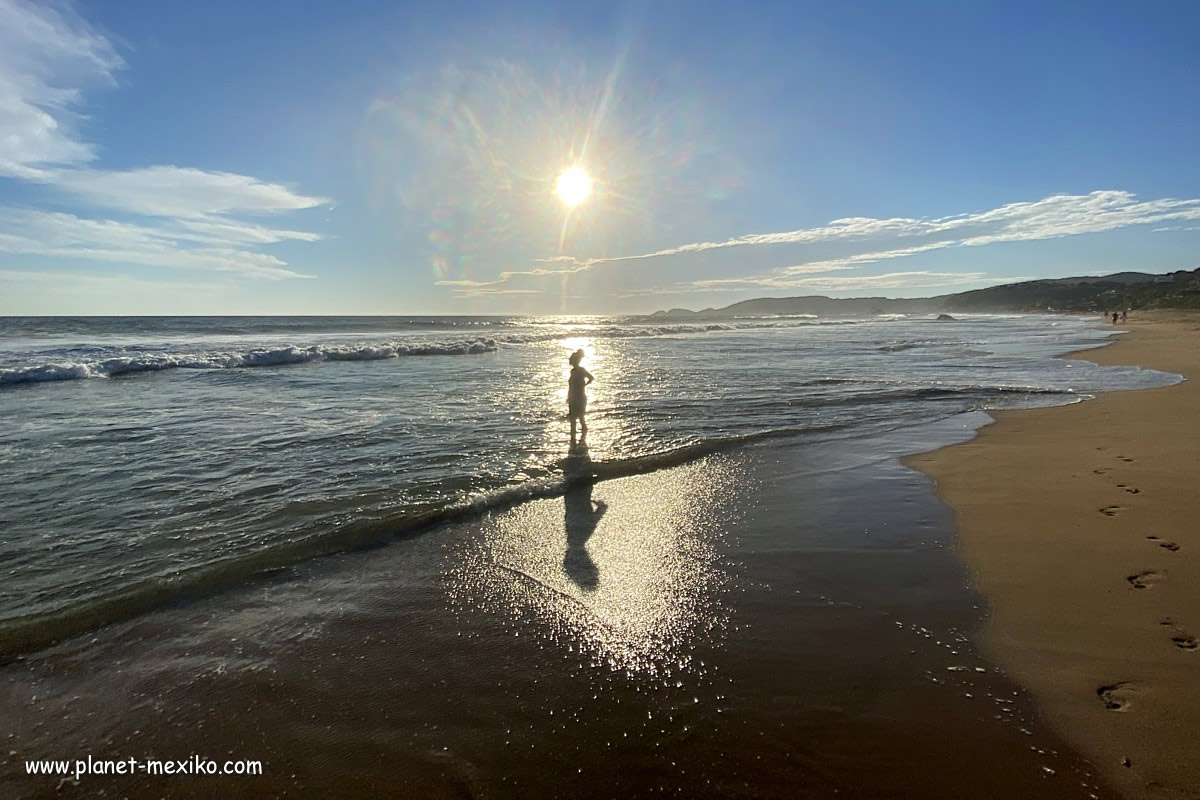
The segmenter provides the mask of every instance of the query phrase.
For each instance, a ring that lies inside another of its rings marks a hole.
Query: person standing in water
[[[582,439],[586,439],[587,429],[585,418],[587,399],[585,387],[594,381],[594,376],[579,364],[584,356],[584,352],[581,348],[570,355],[569,362],[572,368],[568,381],[568,392],[567,396],[568,410],[568,415],[571,425],[571,440],[573,444],[576,439],[576,423],[578,422]]]

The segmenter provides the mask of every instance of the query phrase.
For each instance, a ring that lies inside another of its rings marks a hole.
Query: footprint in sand
[[[1111,468],[1101,468],[1093,470],[1093,473],[1097,475],[1103,475],[1111,471]]]
[[[1117,484],[1117,487],[1124,489],[1127,493],[1136,494],[1140,493],[1140,489],[1130,487],[1125,484]]]
[[[1113,517],[1120,513],[1124,510],[1123,507],[1116,505],[1112,505],[1099,509],[1100,513],[1107,515],[1105,516]]]
[[[1132,696],[1136,691],[1135,686],[1127,681],[1099,687],[1095,692],[1101,700],[1107,710],[1122,712],[1129,710],[1131,703]]]
[[[1147,571],[1127,577],[1126,579],[1133,588],[1140,589],[1150,588],[1162,580],[1165,576],[1164,574],[1156,571]]]
[[[1195,651],[1200,645],[1194,637],[1183,632],[1179,632],[1172,636],[1173,643],[1180,649],[1187,651]]]
[[[1200,647],[1200,643],[1191,635],[1175,624],[1173,619],[1167,618],[1161,621],[1161,625],[1170,629],[1171,635],[1171,640],[1176,647],[1185,651],[1195,651]]]
[[[1152,541],[1162,548],[1174,553],[1180,550],[1180,545],[1174,542],[1161,540],[1160,537],[1153,535],[1149,535],[1145,537]]]
[[[1127,457],[1123,456],[1118,456],[1118,457],[1121,461],[1129,463],[1134,462],[1134,459],[1132,458]]]

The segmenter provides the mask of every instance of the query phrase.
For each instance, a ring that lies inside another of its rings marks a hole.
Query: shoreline
[[[1200,794],[1200,758],[1194,745],[1200,734],[1200,546],[1200,500],[1195,489],[1200,478],[1200,313],[1144,313],[1120,327],[1130,332],[1109,346],[1066,354],[1063,358],[1113,365],[1134,365],[1182,374],[1187,380],[1169,387],[1101,393],[1088,402],[1045,408],[1001,411],[969,441],[903,459],[903,463],[930,476],[938,496],[953,510],[957,529],[955,548],[970,572],[972,586],[986,598],[990,611],[978,641],[985,654],[1034,697],[1040,710],[1053,727],[1129,798],[1184,798]]]
[[[1052,730],[1033,697],[968,635],[983,623],[984,598],[969,586],[967,569],[955,552],[953,521],[925,476],[902,465],[901,456],[975,436],[984,414],[823,441],[768,440],[653,472],[571,485],[564,494],[498,507],[379,545],[293,565],[260,581],[158,609],[0,664],[0,738],[17,742],[0,761],[0,791],[12,797],[59,797],[60,787],[20,772],[29,758],[229,756],[263,760],[263,777],[190,783],[91,776],[67,789],[135,797],[286,794],[368,797],[385,790],[410,796],[643,796],[651,792],[690,797],[968,797],[1111,798],[1115,788],[1066,737]]]
[[[0,791],[14,798],[64,797],[54,780],[21,774],[25,759],[216,757],[262,760],[262,777],[188,779],[85,777],[65,797],[107,791],[127,797],[375,796],[608,797],[612,796],[926,798],[965,797],[1112,798],[1111,787],[1041,719],[1031,698],[980,654],[966,634],[980,623],[982,598],[968,588],[966,570],[953,553],[951,515],[930,493],[927,478],[900,465],[897,455],[971,435],[977,418],[807,446],[767,443],[653,473],[582,485],[564,497],[540,499],[382,547],[314,562],[264,583],[156,612],[56,645],[0,669],[0,738],[14,743],[0,760]]]

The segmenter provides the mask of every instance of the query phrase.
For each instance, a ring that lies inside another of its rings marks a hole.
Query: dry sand
[[[960,553],[992,609],[984,636],[985,653],[1035,696],[1048,720],[1130,798],[1200,798],[1200,592],[1200,313],[1145,314],[1118,327],[1129,332],[1112,346],[1073,355],[1106,365],[1131,364],[1182,374],[1190,380],[1167,388],[1106,394],[1073,406],[1004,412],[972,441],[905,460],[934,478],[938,493],[957,514]]]

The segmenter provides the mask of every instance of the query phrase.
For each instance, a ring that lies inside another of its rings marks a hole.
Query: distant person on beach
[[[1120,317],[1121,322],[1123,322],[1127,321],[1128,310],[1124,311],[1122,311]]]
[[[1118,312],[1114,311],[1112,314],[1112,324],[1117,324],[1118,320]]]
[[[581,348],[570,355],[569,362],[572,367],[568,382],[568,415],[571,425],[571,442],[576,441],[576,423],[578,422],[582,439],[586,439],[587,429],[585,418],[587,399],[585,387],[594,381],[594,376],[579,364],[584,356],[584,352]]]

